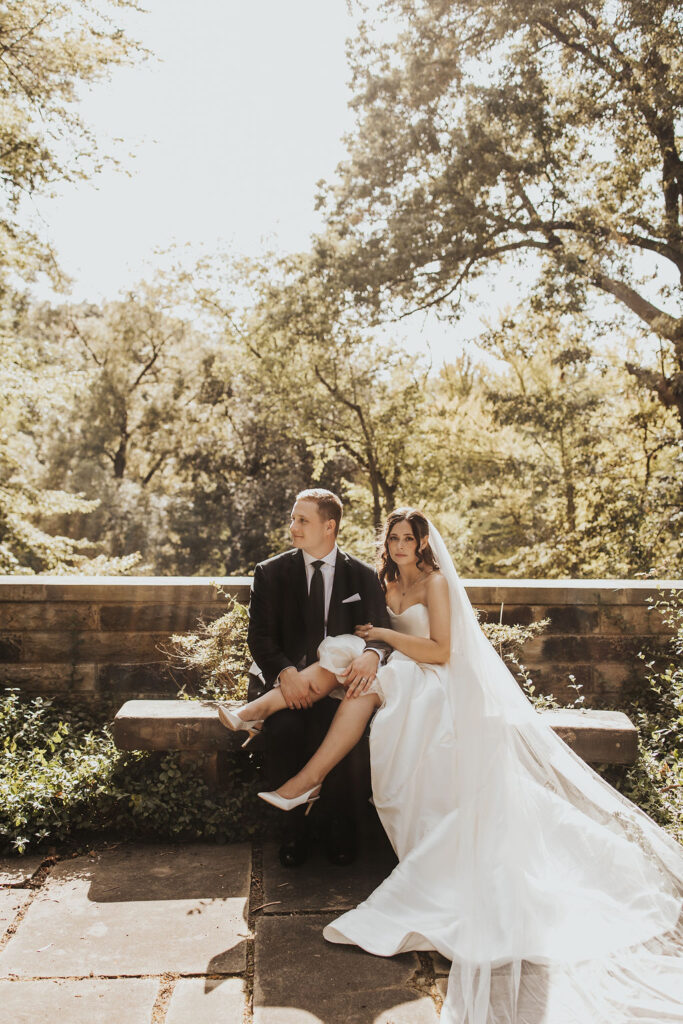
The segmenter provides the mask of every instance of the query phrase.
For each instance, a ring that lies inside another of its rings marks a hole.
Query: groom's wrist
[[[295,666],[289,664],[282,668],[278,674],[275,681],[276,682],[281,684],[283,678],[286,678],[286,674],[289,673],[294,672],[298,674],[298,671]]]
[[[372,653],[377,654],[378,658],[378,668],[382,661],[382,652],[381,650],[371,646],[367,646],[364,651]]]

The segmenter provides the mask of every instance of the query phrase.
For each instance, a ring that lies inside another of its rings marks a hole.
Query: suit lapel
[[[338,627],[341,602],[347,591],[348,575],[348,558],[345,553],[338,549],[328,615],[327,630],[328,635],[336,635],[335,631]]]
[[[308,600],[308,588],[306,574],[305,563],[302,550],[298,549],[293,554],[292,560],[293,568],[293,586],[295,598],[301,609],[302,613],[305,613]]]

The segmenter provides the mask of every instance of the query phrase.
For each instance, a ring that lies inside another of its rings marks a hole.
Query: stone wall
[[[208,578],[128,577],[34,577],[0,576],[0,686],[13,686],[34,694],[68,693],[88,701],[103,697],[123,700],[138,696],[169,697],[177,693],[178,679],[159,649],[172,632],[191,630],[200,614],[207,621],[223,613],[226,603]],[[665,589],[683,589],[683,581],[575,580],[488,580],[464,580],[471,601],[487,620],[526,624],[548,616],[551,624],[543,636],[526,643],[521,657],[540,693],[552,692],[560,701],[573,701],[569,673],[582,685],[588,707],[611,707],[618,703],[625,680],[642,677],[643,665],[636,654],[645,645],[665,648],[665,629],[657,612],[648,611],[647,601]],[[250,578],[216,578],[224,591],[248,602]]]

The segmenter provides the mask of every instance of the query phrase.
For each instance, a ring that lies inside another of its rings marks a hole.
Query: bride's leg
[[[264,719],[275,712],[288,707],[278,685],[261,696],[242,706],[236,713],[244,720],[249,721]],[[318,701],[329,694],[338,684],[336,677],[333,673],[323,668],[318,662],[307,667],[301,672],[299,676],[306,678],[309,683],[309,694],[313,702]]]
[[[377,693],[369,693],[355,698],[341,700],[326,736],[319,748],[303,768],[276,791],[285,798],[297,796],[321,783],[327,775],[359,741],[371,716],[374,709],[380,705],[381,699]]]

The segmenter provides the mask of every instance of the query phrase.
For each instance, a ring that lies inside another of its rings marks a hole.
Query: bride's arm
[[[366,640],[377,640],[389,643],[391,647],[418,662],[436,664],[443,664],[448,661],[450,650],[450,604],[447,581],[439,574],[435,574],[427,583],[427,604],[430,628],[430,638],[417,637],[391,629],[379,627],[358,627],[356,632]]]

